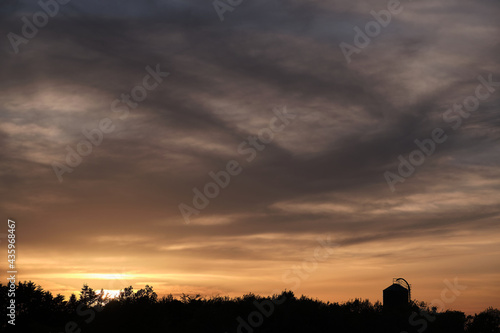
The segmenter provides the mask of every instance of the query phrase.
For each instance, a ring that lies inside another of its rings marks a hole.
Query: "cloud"
[[[176,290],[187,285],[193,289],[239,291],[246,288],[245,275],[257,272],[280,284],[281,270],[308,254],[316,236],[331,233],[340,245],[338,265],[347,267],[341,275],[354,275],[403,258],[394,251],[412,252],[415,278],[425,279],[426,264],[463,254],[462,243],[472,259],[498,249],[498,203],[499,90],[454,132],[441,116],[448,108],[474,93],[478,74],[500,80],[498,69],[498,5],[492,1],[477,3],[462,1],[413,2],[348,65],[338,45],[342,42],[353,43],[353,26],[362,26],[372,18],[369,11],[385,9],[386,2],[298,1],[244,2],[221,23],[210,2],[135,1],[70,3],[15,55],[6,38],[0,49],[4,57],[0,67],[0,168],[2,216],[18,219],[26,256],[26,273],[71,288],[67,274],[109,274],[109,267],[120,267],[139,276],[132,281],[171,279],[162,288]],[[176,206],[192,201],[192,189],[210,181],[208,172],[222,170],[231,158],[240,161],[244,171],[186,227]],[[393,195],[384,180],[383,172],[397,169],[399,154],[407,155],[416,148],[413,140],[427,138],[435,127],[443,127],[450,137]],[[54,161],[64,162],[67,145],[73,147],[84,138],[81,127],[94,128],[104,116],[112,119],[117,128],[59,184],[50,164]],[[298,118],[282,132],[249,164],[238,152],[238,145],[268,125],[274,107],[286,105]],[[172,74],[123,120],[109,108],[112,101],[142,82],[146,66],[158,65]],[[39,9],[25,1],[2,4],[0,31],[21,33],[21,17]],[[49,254],[55,259],[49,275],[38,253]],[[448,271],[440,271],[439,277],[459,271],[460,261],[455,259]],[[188,284],[168,273],[190,276]],[[273,289],[261,281],[256,283],[262,291]],[[318,271],[318,287],[326,274]],[[209,284],[196,274],[211,276]],[[478,274],[488,274],[483,266],[477,268]],[[129,256],[129,262],[115,259]]]

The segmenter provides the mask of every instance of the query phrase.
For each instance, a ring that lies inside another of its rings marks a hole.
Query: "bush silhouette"
[[[412,302],[409,307],[398,311],[384,311],[381,302],[373,304],[367,300],[355,299],[342,304],[336,303],[324,302],[304,296],[297,298],[292,291],[284,291],[280,294],[264,297],[251,293],[235,298],[220,296],[205,298],[198,294],[192,295],[183,294],[177,299],[172,294],[159,298],[152,286],[147,286],[135,292],[132,286],[126,288],[114,299],[107,298],[102,290],[97,292],[87,285],[82,286],[79,297],[73,294],[67,301],[60,295],[53,297],[52,293],[30,281],[18,283],[16,290],[16,325],[14,330],[20,332],[198,332],[212,333],[296,332],[403,333],[500,333],[500,310],[490,308],[476,315],[466,317],[464,313],[456,311],[437,312],[433,309],[429,309],[425,303]],[[3,305],[7,302],[7,286],[0,284],[1,298]],[[3,331],[8,326],[5,319],[1,325]]]

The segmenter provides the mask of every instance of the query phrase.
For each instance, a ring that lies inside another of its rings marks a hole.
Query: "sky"
[[[32,280],[55,293],[70,294],[86,283],[95,289],[141,288],[148,283],[159,293],[240,296],[247,293],[269,295],[285,289],[326,301],[341,302],[356,298],[382,301],[382,290],[402,276],[412,284],[412,298],[469,313],[500,306],[500,70],[500,4],[494,0],[374,1],[259,0],[224,3],[197,0],[189,1],[74,0],[48,8],[48,16],[36,2],[6,0],[0,6],[0,198],[2,249],[6,248],[7,219],[16,220],[17,266],[20,280]],[[5,275],[6,254],[0,266]]]

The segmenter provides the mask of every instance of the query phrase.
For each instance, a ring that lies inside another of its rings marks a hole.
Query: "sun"
[[[102,291],[104,295],[104,297],[110,300],[118,298],[120,294],[120,290],[113,290],[103,289]],[[101,290],[100,290],[96,292],[99,297],[101,294]]]

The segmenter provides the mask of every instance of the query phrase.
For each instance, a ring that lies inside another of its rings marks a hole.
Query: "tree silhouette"
[[[135,293],[132,286],[127,287],[114,299],[109,299],[102,289],[99,294],[86,284],[81,288],[79,299],[73,293],[67,302],[61,294],[53,297],[52,293],[30,281],[19,282],[16,288],[16,329],[21,332],[65,332],[69,326],[73,332],[151,332],[258,333],[279,332],[392,333],[500,333],[500,310],[489,308],[476,315],[466,317],[464,313],[456,311],[434,312],[423,302],[412,302],[409,307],[397,312],[386,312],[380,302],[373,304],[367,300],[355,299],[341,304],[326,302],[304,296],[297,298],[292,291],[284,291],[280,294],[264,297],[250,293],[234,298],[222,295],[204,299],[200,294],[193,295],[183,294],[177,299],[172,294],[159,298],[152,286],[147,285]],[[8,287],[0,284],[0,296],[2,302],[6,302]],[[2,332],[6,331],[7,325],[5,320],[1,323]]]
[[[95,291],[86,284],[84,284],[80,292],[80,296],[79,301],[87,307],[88,307],[92,306],[96,304],[98,300],[98,296]]]
[[[490,307],[481,313],[477,314],[473,317],[472,316],[468,318],[467,327],[468,332],[473,333],[500,333],[500,310],[494,309]]]

